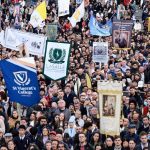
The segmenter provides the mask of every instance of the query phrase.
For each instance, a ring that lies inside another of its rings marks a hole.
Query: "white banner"
[[[108,61],[108,43],[106,42],[93,42],[93,62],[100,62],[106,64]]]
[[[70,0],[58,0],[58,16],[64,16],[69,14],[69,10]]]
[[[14,46],[14,40],[11,41],[12,37],[12,34],[18,42],[19,41],[20,42],[18,43],[23,45],[23,42],[25,46],[29,53],[30,54],[41,56],[44,56],[44,53],[47,36],[46,38],[45,36],[31,33],[20,31],[14,29],[10,29],[8,27],[6,31],[5,46],[14,50],[18,50],[19,52],[19,49],[18,44],[16,47],[16,43]]]
[[[68,43],[63,43],[53,42],[47,41],[46,46],[45,58],[44,67],[44,75],[48,77],[53,80],[58,80],[66,77],[67,75],[68,68],[69,62],[70,48],[70,44]]]
[[[112,135],[120,135],[120,125],[121,111],[121,107],[122,101],[121,103],[122,95],[122,82],[104,81],[103,82],[99,81],[98,84],[99,99],[100,119],[100,130],[101,134]]]

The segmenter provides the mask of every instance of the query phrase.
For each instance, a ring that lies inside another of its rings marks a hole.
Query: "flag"
[[[58,16],[64,16],[69,14],[69,8],[70,0],[58,0]]]
[[[72,16],[72,17],[69,18],[70,24],[71,22],[72,27],[75,27],[77,22],[80,22],[81,18],[84,17],[85,10],[84,5],[84,0],[83,0],[81,4],[76,10]]]
[[[31,16],[30,22],[31,24],[34,28],[39,26],[42,22],[44,20],[47,18],[46,7],[46,2],[44,1],[38,6],[37,7],[33,12]]]
[[[91,89],[92,87],[91,80],[90,76],[86,73],[85,78],[86,76],[87,87]]]
[[[45,59],[43,71],[45,76],[53,80],[59,80],[66,77],[68,72],[69,61],[70,51],[70,43],[63,43],[53,42],[47,41],[45,53]]]
[[[40,99],[39,91],[39,87],[37,77],[36,69],[34,68],[29,67],[29,64],[28,66],[22,65],[19,61],[19,64],[17,60],[13,60],[9,59],[8,60],[4,60],[0,61],[0,66],[6,85],[6,87],[8,91],[8,95],[11,101],[17,102],[23,105],[28,107],[34,105],[38,103]]]
[[[104,36],[110,36],[111,35],[112,25],[112,21],[111,20],[107,21],[105,25],[101,25],[99,26],[97,21],[95,17],[92,15],[91,15],[89,24],[90,32],[91,35]]]

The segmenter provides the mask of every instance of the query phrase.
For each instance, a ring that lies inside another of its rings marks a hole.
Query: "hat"
[[[129,124],[128,128],[130,128],[128,129],[136,128],[136,125],[134,124]]]
[[[3,136],[8,137],[12,137],[12,133],[5,133],[5,135]]]
[[[48,134],[52,134],[56,136],[56,132],[54,131],[52,131]]]
[[[24,125],[20,125],[19,128],[19,129],[23,129],[26,130],[26,127]]]

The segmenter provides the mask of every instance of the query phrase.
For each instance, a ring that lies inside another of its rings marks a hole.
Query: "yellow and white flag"
[[[72,17],[69,18],[70,24],[71,22],[72,27],[75,27],[77,22],[79,22],[80,21],[83,16],[84,18],[85,9],[84,4],[84,0],[83,0],[81,4],[76,10],[72,16]]]
[[[40,25],[44,19],[45,20],[47,18],[46,7],[46,3],[44,0],[40,5],[39,4],[33,12],[31,16],[30,22],[31,24],[34,28],[40,26]]]

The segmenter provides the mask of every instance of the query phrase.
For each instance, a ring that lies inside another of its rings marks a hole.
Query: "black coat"
[[[84,146],[84,149],[87,150],[94,150],[92,146],[88,143]],[[80,148],[81,148],[79,144],[75,146],[74,149],[75,150],[80,150]]]
[[[22,141],[18,135],[15,139],[14,137],[14,142],[16,146],[17,149],[20,150],[27,150],[28,147],[30,143],[30,138],[26,136],[25,137]]]
[[[136,150],[143,150],[141,146],[141,144],[139,144],[138,146],[137,144]],[[150,150],[150,143],[148,143],[148,149]]]

